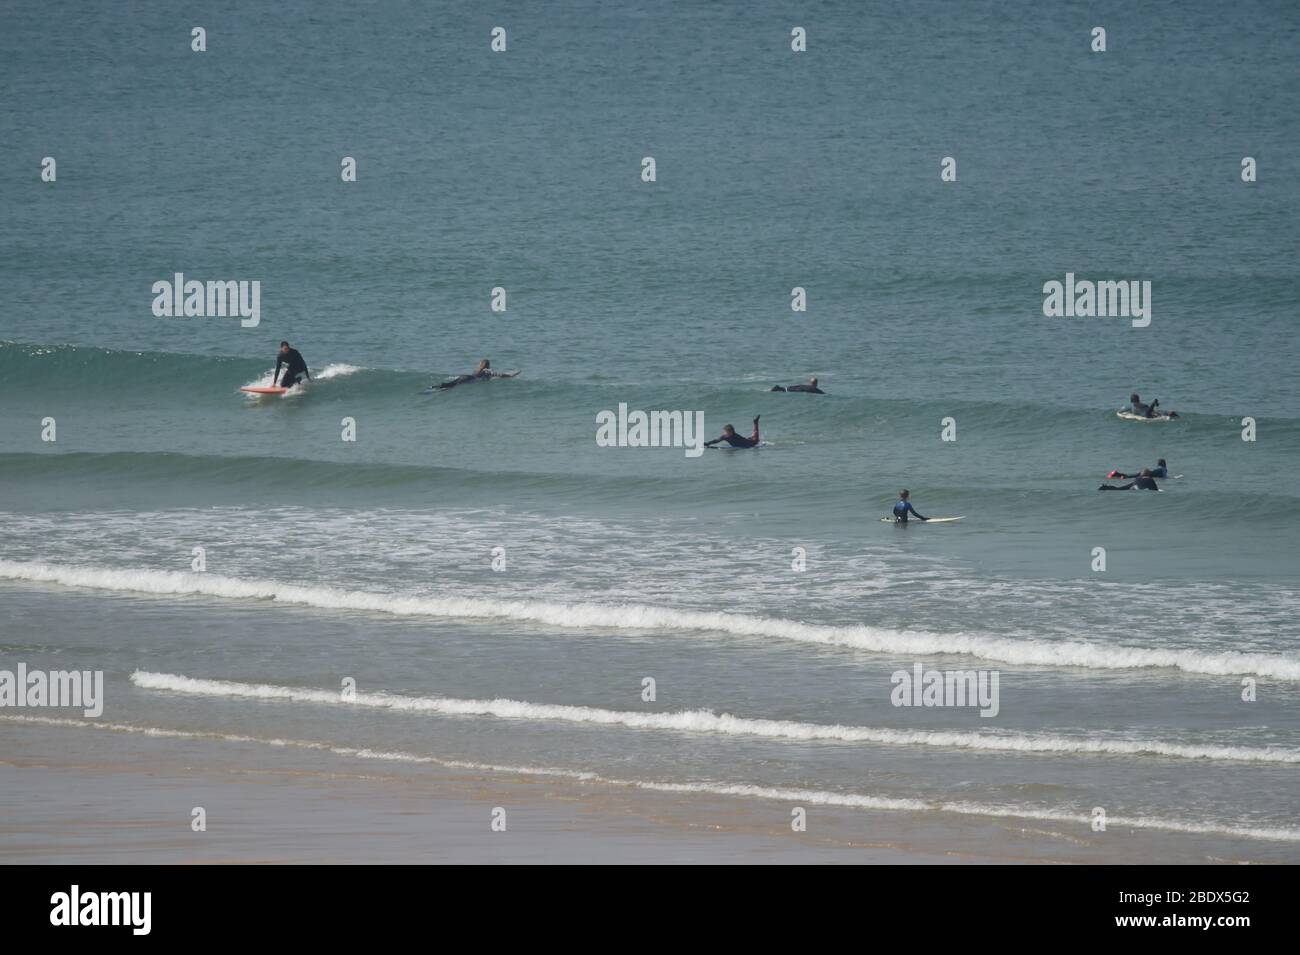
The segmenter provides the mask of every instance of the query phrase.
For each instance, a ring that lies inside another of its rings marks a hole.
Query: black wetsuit
[[[476,380],[476,375],[461,375],[454,378],[432,386],[434,390],[444,390],[458,385]]]
[[[1126,490],[1134,488],[1155,491],[1160,490],[1153,478],[1139,476],[1133,481],[1125,485],[1119,486],[1104,484],[1099,487],[1099,490]]]
[[[278,382],[282,387],[289,388],[299,383],[299,375],[305,375],[310,380],[310,374],[306,363],[298,350],[291,348],[286,352],[278,353],[275,371],[273,378],[273,385],[279,377],[281,365],[285,365],[286,367],[283,379]]]
[[[1169,477],[1167,467],[1157,466],[1151,469],[1151,477],[1165,479]],[[1110,476],[1124,480],[1141,477],[1139,473],[1131,474],[1117,472]]]
[[[807,384],[797,384],[787,387],[779,386],[774,386],[770,391],[777,392],[795,392],[819,394],[825,394],[825,392],[815,386]]]
[[[730,436],[725,434],[718,438],[704,443],[704,447],[712,447],[724,441],[734,448],[755,448],[760,442],[758,418],[754,418],[752,437],[745,438],[733,432]]]
[[[471,374],[461,375],[430,387],[434,390],[444,390],[469,382],[506,377],[514,377],[516,373],[505,373],[487,370]]]
[[[908,521],[908,513],[915,514],[917,518],[923,521],[927,520],[915,510],[910,501],[900,499],[894,506],[893,513],[896,522],[900,522],[904,523]]]

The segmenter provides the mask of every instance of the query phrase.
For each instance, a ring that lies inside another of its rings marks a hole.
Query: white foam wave
[[[1165,668],[1218,676],[1244,674],[1300,682],[1300,658],[1284,655],[1172,648],[1158,649],[1073,641],[1050,641],[954,633],[891,630],[867,625],[835,626],[732,613],[673,609],[634,604],[616,605],[446,597],[417,597],[290,584],[271,580],[246,580],[213,574],[150,570],[125,570],[0,560],[0,577],[122,592],[209,596],[239,599],[268,599],[316,608],[444,618],[499,618],[540,623],[556,627],[680,631],[708,631],[746,637],[762,637],[848,648],[896,656],[965,655],[1005,664],[1106,670]]]
[[[961,731],[916,731],[741,717],[701,709],[666,713],[641,713],[562,704],[541,704],[502,698],[488,700],[435,697],[412,697],[383,693],[356,693],[347,700],[337,691],[192,678],[176,674],[134,671],[129,680],[141,688],[195,695],[387,709],[395,711],[453,716],[479,716],[545,722],[559,722],[774,739],[936,747],[1001,752],[1163,756],[1169,758],[1300,764],[1300,750],[1172,743],[1150,739],[1126,740],[1015,733],[980,733]]]
[[[322,381],[347,376],[365,370],[360,367],[344,363],[330,363],[312,374],[312,381]],[[247,382],[243,387],[267,387],[272,384],[275,373],[274,368],[263,373],[258,379]],[[294,393],[302,389],[296,389]]]
[[[364,369],[357,366],[344,363],[332,363],[327,365],[318,372],[312,374],[313,380],[328,380],[334,378],[347,376],[358,372]]]
[[[0,715],[0,721],[56,727],[139,734],[156,738],[207,740],[310,750],[361,759],[431,765],[451,769],[540,777],[562,778],[583,783],[662,792],[741,797],[853,809],[916,812],[933,812],[982,817],[1032,819],[1090,826],[1092,817],[1085,813],[1007,805],[991,805],[960,801],[949,802],[827,791],[712,782],[679,783],[606,777],[599,774],[551,767],[530,767],[468,762],[410,753],[341,746],[321,742],[207,732],[196,732],[85,720]],[[1225,823],[1193,821],[1142,816],[1130,817],[1108,816],[1108,830],[1125,828],[1227,836],[1265,841],[1300,842],[1300,830],[1268,827],[1240,827]]]

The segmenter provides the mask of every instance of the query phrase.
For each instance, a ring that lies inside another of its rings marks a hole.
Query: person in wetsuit
[[[826,393],[818,388],[818,379],[815,377],[811,377],[808,384],[798,384],[787,387],[778,385],[771,388],[771,392],[791,392],[821,394]]]
[[[1147,490],[1158,491],[1159,489],[1152,475],[1151,469],[1143,469],[1139,475],[1132,481],[1128,484],[1120,486],[1104,484],[1099,487],[1099,490],[1128,490],[1133,488]]]
[[[435,390],[444,390],[469,382],[506,377],[514,377],[519,373],[503,373],[490,371],[490,360],[485,358],[480,363],[473,374],[461,375],[440,383],[430,386]]]
[[[300,352],[292,348],[287,341],[281,341],[272,383],[274,386],[280,374],[280,369],[282,365],[286,366],[283,378],[278,382],[282,387],[291,388],[299,383],[299,376],[305,375],[309,382],[311,378],[307,365]]]
[[[1148,418],[1153,418],[1161,414],[1165,414],[1172,419],[1178,417],[1177,412],[1161,412],[1157,411],[1159,404],[1158,398],[1154,400],[1149,404],[1143,403],[1138,393],[1133,393],[1130,397],[1130,403],[1122,411]]]
[[[927,521],[928,519],[921,515],[914,508],[909,499],[909,491],[905,489],[900,492],[900,500],[893,506],[893,515],[896,523],[906,523],[909,519],[909,513],[915,515],[920,521]]]
[[[734,427],[729,424],[724,426],[723,433],[720,437],[704,443],[704,447],[713,447],[721,443],[725,442],[734,448],[754,448],[760,443],[759,422],[759,415],[753,419],[753,429],[750,439],[736,434]]]
[[[1159,459],[1156,467],[1147,470],[1151,477],[1165,479],[1169,477],[1166,459]],[[1140,477],[1140,474],[1127,474],[1116,470],[1108,474],[1108,478],[1115,478],[1123,480]]]

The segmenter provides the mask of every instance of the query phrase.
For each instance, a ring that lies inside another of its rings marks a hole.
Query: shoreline
[[[337,754],[222,740],[141,736],[108,755],[85,728],[5,721],[7,742],[0,763],[0,864],[584,863],[687,864],[705,863],[963,864],[1269,861],[1246,849],[1242,856],[1212,857],[1179,843],[1178,834],[1115,830],[1111,835],[1068,831],[1052,823],[993,818],[974,821],[931,812],[887,812],[808,806],[806,832],[791,831],[791,804],[764,798],[657,792],[575,780],[382,761],[359,765],[357,759]],[[200,805],[206,813],[207,831],[191,830],[191,811]],[[506,831],[492,831],[493,811],[505,809]]]

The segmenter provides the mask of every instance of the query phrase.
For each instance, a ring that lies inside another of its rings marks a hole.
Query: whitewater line
[[[452,716],[480,716],[541,722],[558,722],[773,739],[935,747],[1006,752],[1119,755],[1153,755],[1174,758],[1300,764],[1300,751],[1273,747],[1264,748],[1172,743],[1155,740],[1100,739],[1040,734],[905,730],[741,717],[702,709],[664,713],[623,711],[564,704],[540,704],[502,698],[488,700],[439,697],[413,697],[382,693],[354,693],[345,699],[340,691],[191,678],[181,675],[136,670],[130,677],[131,684],[143,688],[191,695],[368,708]]]
[[[377,612],[399,616],[471,619],[498,618],[541,623],[557,627],[716,632],[848,648],[893,656],[965,655],[1004,664],[1110,670],[1165,668],[1216,676],[1248,675],[1300,682],[1300,658],[1274,654],[1143,648],[1074,641],[1053,642],[966,634],[890,630],[862,624],[845,626],[810,624],[778,618],[711,611],[680,610],[642,605],[610,605],[510,599],[405,596],[290,584],[272,580],[247,580],[206,573],[148,570],[125,570],[0,560],[0,577],[111,591],[169,595],[194,595],[241,599],[263,599],[324,609]]]

